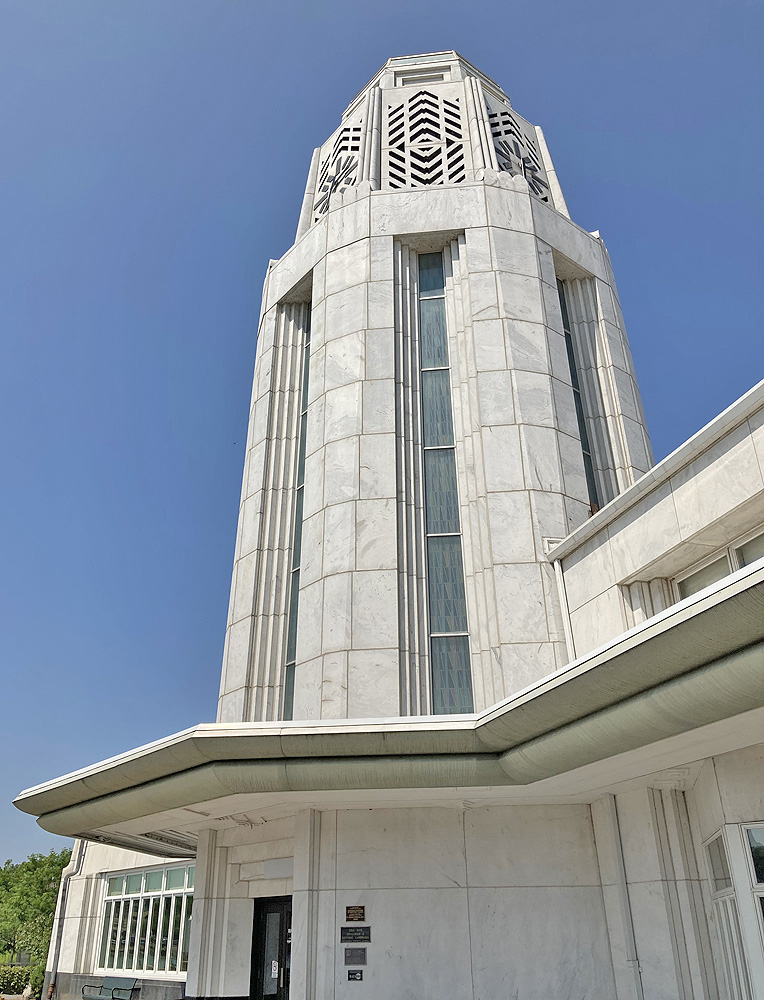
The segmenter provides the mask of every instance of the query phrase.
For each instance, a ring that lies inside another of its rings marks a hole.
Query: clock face
[[[328,210],[331,198],[335,193],[343,191],[355,183],[358,163],[355,156],[350,155],[337,158],[328,171],[322,171],[320,182],[316,195],[314,212],[318,216],[325,214]]]

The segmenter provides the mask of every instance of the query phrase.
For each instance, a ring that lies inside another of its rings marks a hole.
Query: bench
[[[135,989],[136,978],[131,979],[116,977],[105,977],[101,985],[87,984],[83,986],[81,991],[83,1000],[131,1000],[132,994]]]

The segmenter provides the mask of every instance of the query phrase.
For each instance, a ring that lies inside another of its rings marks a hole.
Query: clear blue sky
[[[3,463],[0,655],[2,659],[0,860],[62,845],[9,805],[19,789],[214,717],[237,512],[260,289],[267,260],[282,255],[293,239],[310,152],[333,131],[346,104],[390,55],[454,48],[500,82],[521,114],[544,127],[573,218],[586,229],[600,229],[611,251],[657,457],[663,457],[762,376],[762,6],[753,0],[651,0],[630,4],[602,0],[462,3],[215,0],[4,0],[0,4],[0,395]]]

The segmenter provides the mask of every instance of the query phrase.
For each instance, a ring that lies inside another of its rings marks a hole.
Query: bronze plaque
[[[365,922],[365,905],[351,905],[346,907],[346,921]]]
[[[355,926],[341,927],[341,942],[371,942],[371,927],[367,925],[365,926]]]
[[[363,947],[361,948],[345,948],[344,962],[345,966],[352,966],[361,965],[365,966],[367,963],[367,949]]]

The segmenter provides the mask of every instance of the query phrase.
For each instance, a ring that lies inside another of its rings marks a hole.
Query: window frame
[[[739,551],[743,546],[757,538],[764,535],[761,525],[739,536],[729,544],[718,548],[701,560],[694,563],[689,567],[671,579],[671,588],[675,599],[674,604],[686,599],[681,595],[679,587],[682,582],[713,563],[726,557],[729,569],[728,573],[719,578],[719,582],[732,574],[745,567],[740,558]],[[693,594],[688,597],[696,596]]]

